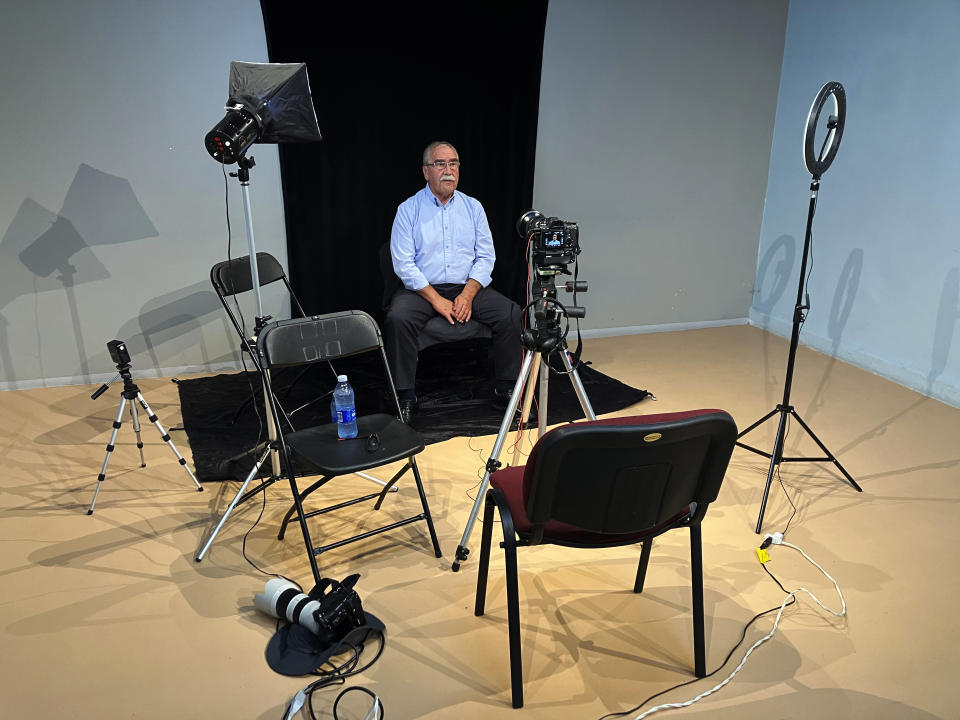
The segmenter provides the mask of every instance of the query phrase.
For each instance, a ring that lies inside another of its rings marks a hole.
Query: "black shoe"
[[[416,399],[399,399],[400,414],[400,418],[403,423],[408,424],[415,413],[420,408]]]
[[[512,397],[512,388],[507,390],[502,391],[495,388],[493,394],[493,405],[499,409],[505,410],[508,406]]]

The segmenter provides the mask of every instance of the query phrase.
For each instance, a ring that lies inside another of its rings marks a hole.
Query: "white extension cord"
[[[338,696],[337,700],[334,704],[335,707],[340,698],[349,691],[354,690],[361,690],[369,695],[373,698],[373,703],[371,708],[366,715],[364,720],[381,720],[382,716],[381,710],[382,706],[382,702],[376,694],[362,687],[353,687],[344,689]],[[308,689],[312,686],[308,685],[303,689],[298,691],[287,707],[284,720],[293,720],[306,703]]]
[[[636,716],[633,720],[641,720],[652,714],[661,710],[687,707],[716,692],[729,683],[745,664],[747,659],[754,650],[774,636],[785,607],[799,592],[804,592],[812,598],[825,611],[838,618],[846,615],[846,604],[837,582],[825,570],[800,548],[783,540],[783,532],[765,535],[764,553],[767,545],[779,545],[791,548],[799,552],[825,576],[833,583],[841,602],[841,610],[837,612],[827,607],[812,593],[807,589],[802,587],[787,594],[777,614],[771,631],[749,648],[738,665],[728,677],[712,688],[702,693],[691,700],[679,703],[669,703],[653,707]]]

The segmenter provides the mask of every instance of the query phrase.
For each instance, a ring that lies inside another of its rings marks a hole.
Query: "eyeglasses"
[[[425,165],[430,166],[438,170],[442,170],[448,168],[456,170],[460,164],[460,160],[456,159],[448,161],[441,160],[437,160],[431,163],[425,163]]]

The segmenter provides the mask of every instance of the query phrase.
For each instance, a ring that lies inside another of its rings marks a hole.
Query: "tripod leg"
[[[160,433],[162,438],[169,446],[181,465],[186,471],[197,487],[198,491],[203,491],[203,487],[199,482],[192,471],[187,466],[186,461],[179,452],[168,434],[160,422],[147,403],[142,393],[138,392],[137,397],[137,401],[147,414],[148,418],[157,428]]]
[[[216,527],[203,547],[194,559],[199,563],[212,545],[219,532],[234,509],[239,502],[249,484],[256,475],[262,465],[266,460],[271,450],[268,446],[253,467],[233,499],[220,519]]]
[[[524,428],[527,427],[528,420],[540,368],[539,364],[532,365],[532,375],[525,388],[520,421],[517,430],[517,441],[515,445],[513,460],[513,464],[518,464],[521,452],[520,439]]]
[[[276,423],[273,413],[271,412],[267,398],[268,388],[265,379],[263,385],[264,399],[266,406],[266,419],[268,440],[271,445],[277,440],[277,434]],[[271,455],[271,461],[272,475],[276,477],[281,477],[280,459],[279,452],[275,450]]]
[[[121,396],[121,400],[115,421],[114,421],[110,438],[106,447],[106,453],[98,479],[96,488],[89,508],[86,514],[90,515],[94,512],[94,508],[101,485],[105,477],[106,470],[109,462],[111,452],[114,450],[116,437],[121,426],[121,420],[124,408],[127,401],[125,397]]]
[[[801,426],[815,442],[827,457],[825,459],[832,461],[840,471],[853,488],[862,493],[862,488],[856,483],[852,477],[843,467],[836,458],[824,445],[810,428],[806,424],[793,409],[791,413]]]
[[[739,432],[738,439],[743,437],[757,427],[761,425],[776,414],[780,410],[780,406],[776,407],[764,416],[745,429]],[[736,444],[743,446],[739,443]]]
[[[786,422],[789,415],[789,410],[785,408],[780,410],[780,419],[776,439],[771,455],[769,468],[759,514],[756,529],[757,535],[761,532],[764,514],[773,477],[778,465],[780,464],[782,457],[785,438]]]
[[[538,437],[543,435],[546,431],[548,409],[549,368],[546,357],[541,357],[539,361],[540,365],[539,376],[538,432]]]
[[[137,447],[139,451],[141,459],[141,468],[146,467],[146,465],[143,450],[144,445],[142,441],[140,424],[139,420],[139,416],[136,403],[130,402],[130,411],[133,427],[137,441]]]
[[[564,366],[568,373],[572,384],[585,416],[589,420],[596,420],[596,416],[587,395],[580,378],[578,374],[571,364],[566,347],[565,345],[561,350],[561,356]]]
[[[521,398],[521,390],[526,380],[530,377],[531,369],[536,353],[532,351],[526,350],[521,369],[514,387],[492,451],[486,465],[486,469],[460,543],[456,550],[455,559],[452,565],[452,571],[457,572],[462,561],[466,560],[469,550],[466,546],[478,513],[485,500],[487,490],[489,486],[489,477],[492,471],[499,468],[500,464],[498,460]]]

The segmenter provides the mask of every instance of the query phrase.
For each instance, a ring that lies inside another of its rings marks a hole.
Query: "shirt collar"
[[[433,205],[440,208],[445,207],[431,190],[428,182],[425,186],[424,191],[427,199],[432,202]],[[459,193],[455,190],[446,205],[449,206],[456,198]]]

